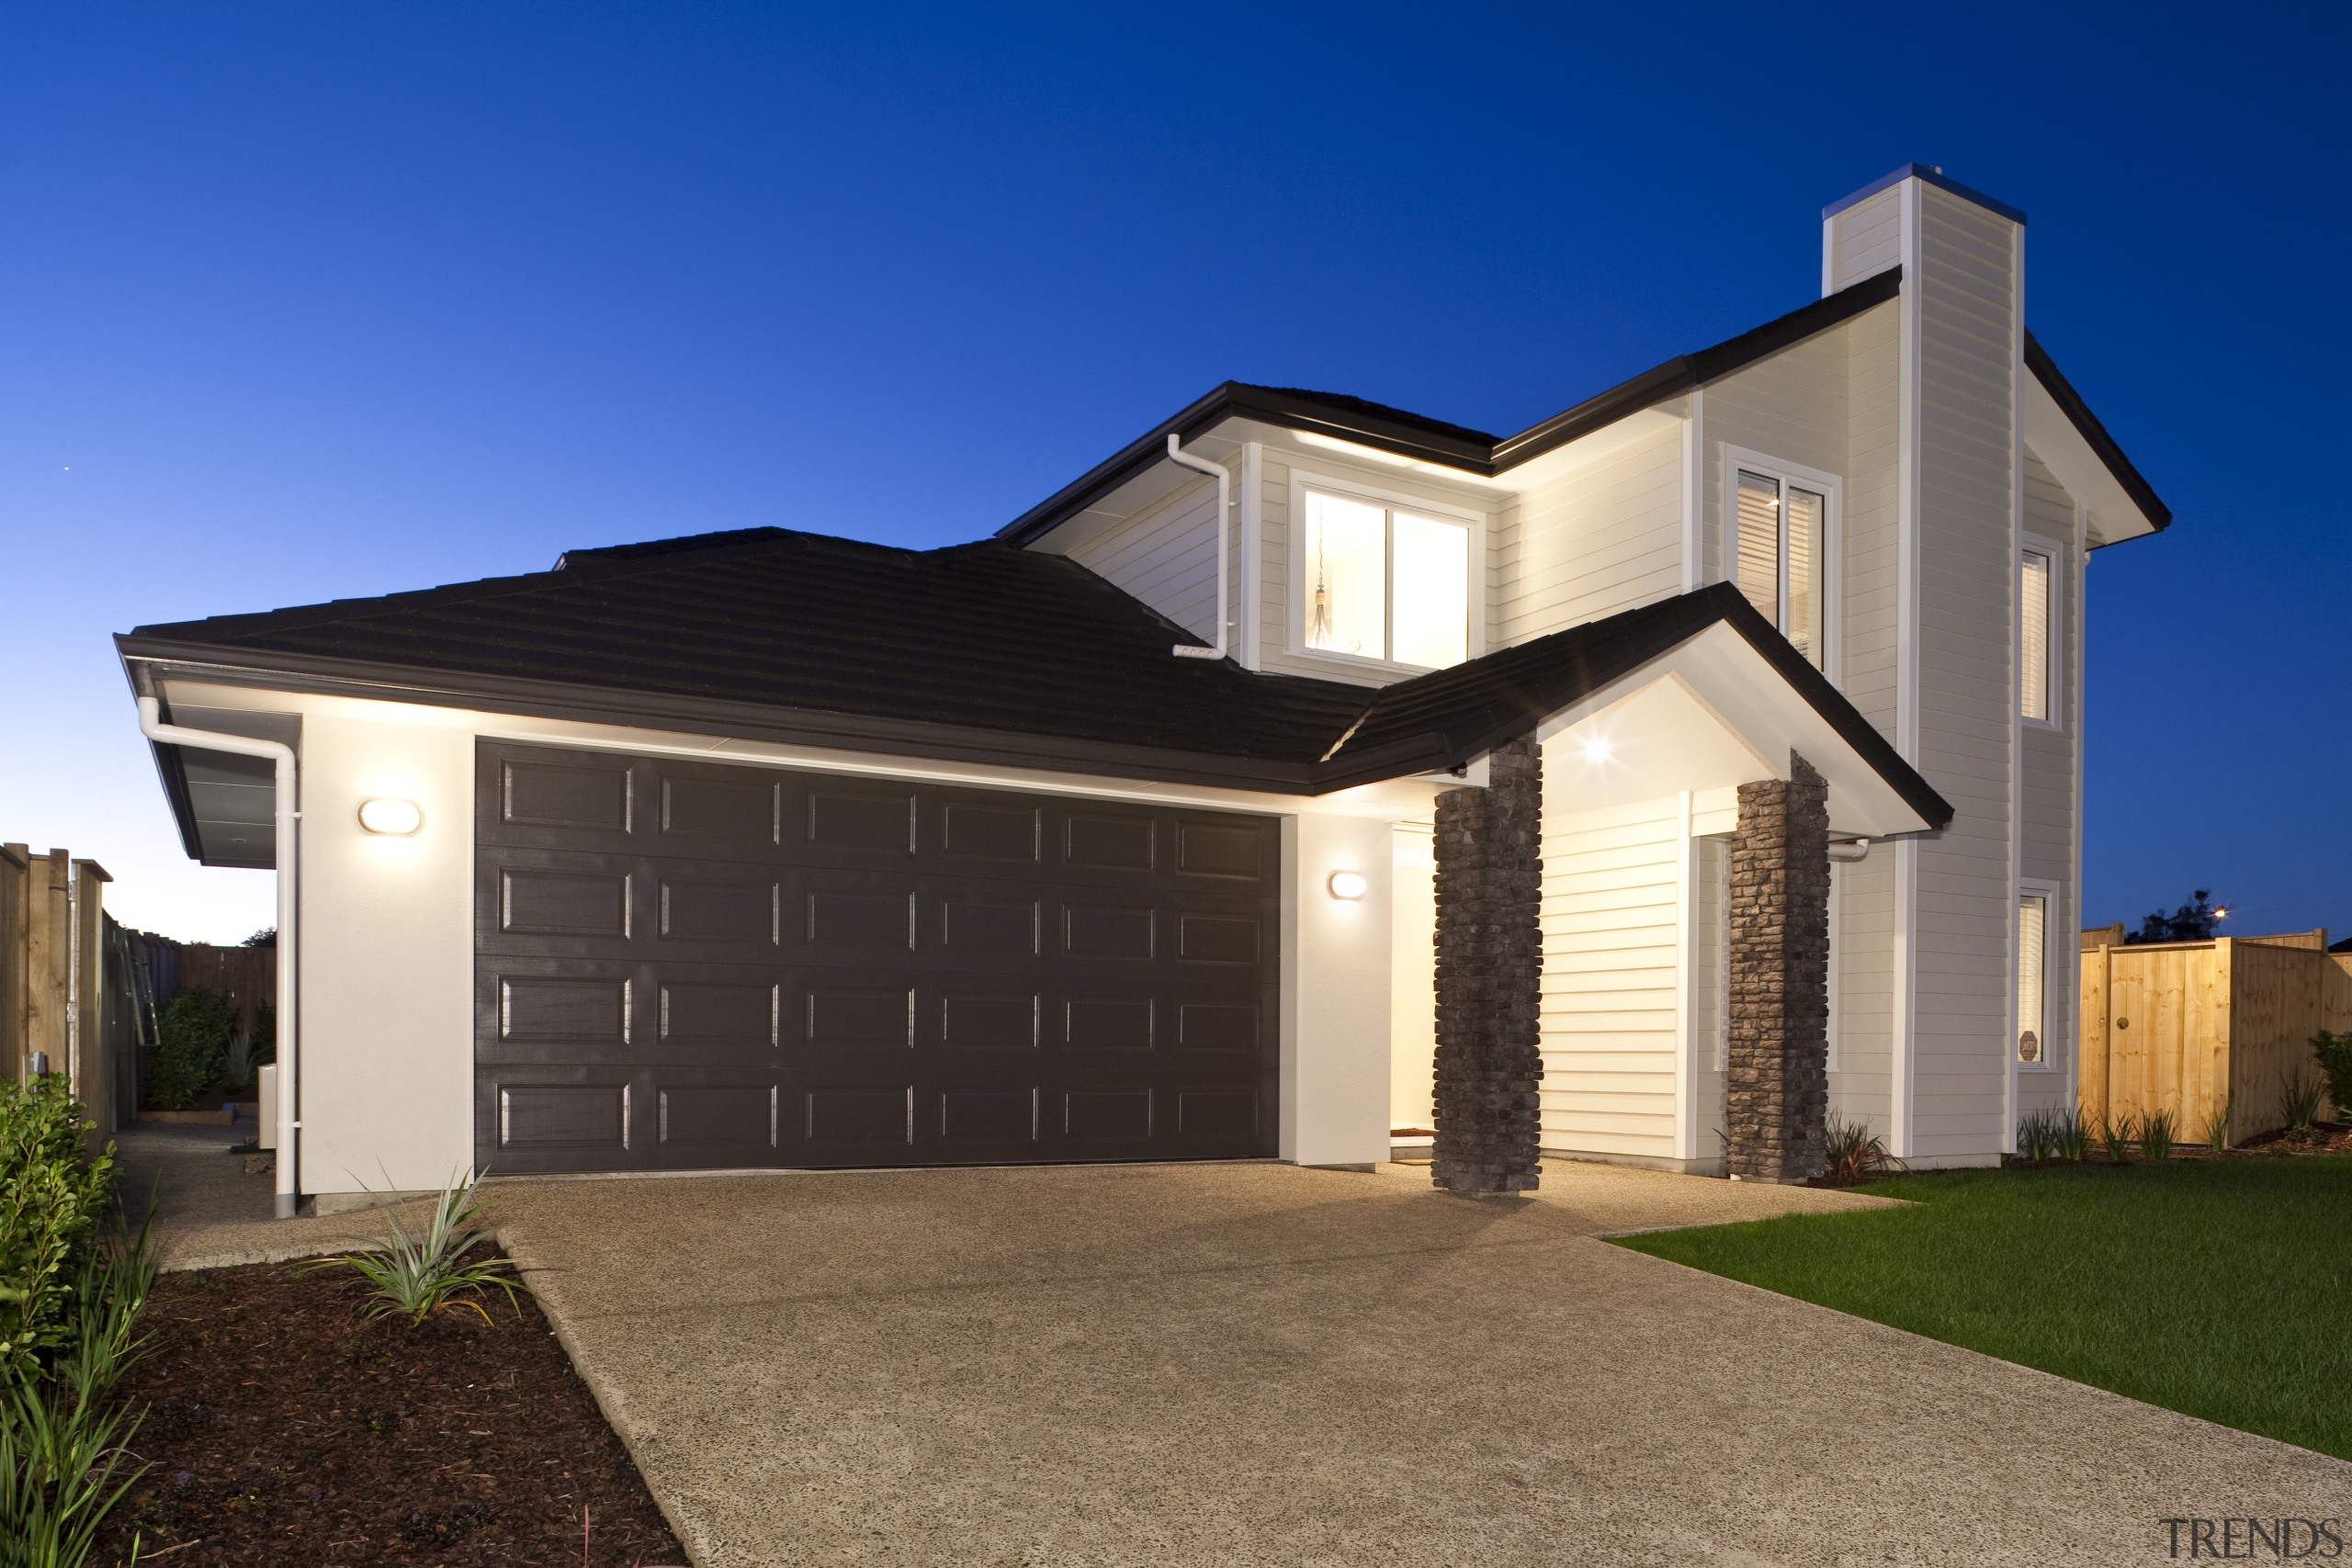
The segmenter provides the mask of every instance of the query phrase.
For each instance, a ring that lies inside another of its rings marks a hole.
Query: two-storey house
[[[570,553],[551,571],[368,600],[142,628],[119,640],[190,853],[214,863],[279,868],[285,964],[281,1201],[349,1190],[353,1170],[431,1188],[457,1168],[520,1171],[1252,1156],[1354,1166],[1388,1157],[1393,1130],[1437,1127],[1441,1179],[1509,1189],[1544,1154],[1782,1179],[1805,1175],[1826,1111],[1866,1122],[1914,1166],[1994,1163],[2026,1110],[2071,1101],[2081,842],[2084,570],[2090,551],[2162,529],[2169,513],[2025,328],[2023,215],[1915,164],[1826,209],[1819,299],[1501,438],[1336,394],[1224,385],[980,543],[920,553],[767,528]]]

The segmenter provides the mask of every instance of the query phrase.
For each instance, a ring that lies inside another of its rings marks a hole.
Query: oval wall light
[[[1357,900],[1363,898],[1368,890],[1368,880],[1361,874],[1350,871],[1340,871],[1333,874],[1329,880],[1329,891],[1333,897],[1343,900]]]
[[[412,800],[390,798],[376,798],[364,801],[358,808],[358,819],[364,829],[374,834],[400,836],[413,835],[420,829],[423,818],[420,807]]]

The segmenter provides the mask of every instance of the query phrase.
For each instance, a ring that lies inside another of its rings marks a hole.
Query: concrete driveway
[[[1871,1201],[1555,1162],[1534,1201],[1472,1201],[1433,1194],[1420,1169],[1349,1175],[1261,1165],[763,1175],[499,1184],[493,1200],[509,1250],[538,1267],[533,1284],[699,1564],[936,1564],[1104,1568],[1113,1564],[1551,1565],[1569,1563],[2148,1563],[2167,1561],[2166,1517],[2352,1517],[2352,1467],[1607,1246],[1596,1235]]]

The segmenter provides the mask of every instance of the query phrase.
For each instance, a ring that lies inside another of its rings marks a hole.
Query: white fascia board
[[[175,711],[185,703],[215,708],[336,717],[398,727],[461,730],[480,738],[905,779],[1274,815],[1332,815],[1396,821],[1429,817],[1437,795],[1475,781],[1443,776],[1392,779],[1319,795],[1282,794],[878,753],[363,698],[198,682],[167,675],[160,682]]]
[[[1830,826],[1835,833],[1877,838],[1927,830],[1931,827],[1877,771],[1784,677],[1733,628],[1719,623],[1553,716],[1538,728],[1543,739],[1574,730],[1661,680],[1678,681],[1756,760],[1755,779],[1788,776],[1791,751],[1803,755],[1828,782]]]
[[[2026,444],[2087,513],[2090,535],[2099,546],[2153,534],[2156,529],[2037,377],[2029,370],[2019,376],[2024,387],[2024,432]]]

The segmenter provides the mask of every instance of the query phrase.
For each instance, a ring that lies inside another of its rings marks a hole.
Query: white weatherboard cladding
[[[1681,592],[1681,443],[1679,429],[1668,428],[1530,491],[1497,518],[1492,533],[1498,590],[1489,624],[1493,646],[1503,647],[1669,598]]]
[[[1901,216],[1902,184],[1881,191],[1828,220],[1829,233],[1825,248],[1824,294],[1831,293],[1900,264],[1904,260]]]
[[[1205,476],[1159,504],[1070,548],[1069,557],[1204,639],[1215,639],[1216,482]]]
[[[1848,452],[1848,325],[1840,325],[1707,385],[1702,428],[1705,449],[1702,472],[1710,526],[1704,531],[1705,581],[1728,579],[1724,449],[1733,446],[1774,460],[1843,477]]]
[[[1676,1157],[1678,963],[1682,817],[1677,796],[1581,813],[1547,777],[1544,831],[1542,1044],[1545,1071],[1542,1093],[1542,1144],[1547,1149],[1670,1160]],[[1545,746],[1547,772],[1561,746]]]
[[[1724,1096],[1728,1046],[1729,958],[1728,950],[1730,837],[1715,834],[1696,838],[1692,844],[1694,865],[1690,1018],[1690,1039],[1694,1136],[1690,1158],[1701,1170],[1718,1167],[1724,1155],[1723,1130],[1726,1127]]]
[[[1956,810],[1951,827],[1918,842],[1909,1145],[1913,1156],[1928,1161],[1996,1156],[2007,1136],[2014,904],[2012,775],[2015,750],[2013,613],[2017,532],[2012,513],[2018,433],[2018,227],[2014,222],[1934,186],[1918,186],[1918,377],[1917,623],[1917,767]]]
[[[1849,355],[1846,455],[1839,468],[1846,476],[1843,550],[1843,693],[1890,740],[1894,735],[1900,615],[1900,497],[1899,312],[1891,301],[1860,316],[1848,326]]]
[[[2079,665],[2079,607],[2075,600],[2075,500],[2029,449],[2025,464],[2025,531],[2057,547],[2052,583],[2056,605],[2052,671],[2054,727],[2020,726],[2022,750],[2020,875],[2056,888],[2048,923],[2061,940],[2053,942],[2048,985],[2050,1071],[2019,1073],[2019,1110],[2057,1109],[2072,1101],[2080,945],[2071,936],[2081,923],[2075,877],[2080,717],[2075,700]]]
[[[1837,1114],[1865,1122],[1883,1138],[1890,1132],[1891,1117],[1894,983],[1894,856],[1888,846],[1875,846],[1863,861],[1838,865],[1837,930],[1832,940],[1837,957],[1834,1016],[1837,1033],[1836,1068],[1830,1075],[1830,1107]]]

